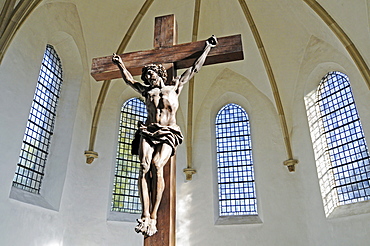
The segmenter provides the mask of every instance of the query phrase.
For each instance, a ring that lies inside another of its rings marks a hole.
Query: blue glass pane
[[[335,189],[337,189],[339,200],[339,204],[345,204],[370,199],[370,194],[369,183],[370,175],[369,154],[368,149],[358,113],[356,107],[348,77],[344,74],[339,72],[332,72],[322,79],[318,92],[318,104],[321,114],[321,119],[323,123],[324,131],[331,163],[335,181]]]
[[[56,115],[56,109],[62,84],[62,69],[61,62],[53,46],[47,45],[44,55],[34,96],[25,132],[17,168],[13,181],[13,186],[34,193],[38,194],[40,191],[42,179],[44,175],[44,170],[49,150],[50,143],[53,133],[54,123]]]
[[[252,154],[252,149],[248,116],[244,109],[235,104],[228,104],[221,109],[217,115],[216,120],[216,142],[217,154],[218,176],[219,200],[219,208],[221,216],[238,215],[253,215],[257,214],[255,187]]]
[[[114,184],[111,210],[114,211],[130,213],[141,213],[141,206],[138,191],[137,180],[139,172],[140,162],[137,155],[131,155],[131,143],[134,138],[135,133],[137,129],[137,125],[138,121],[145,122],[147,115],[145,104],[137,98],[132,98],[124,103],[121,110],[119,135],[118,140],[116,163]]]

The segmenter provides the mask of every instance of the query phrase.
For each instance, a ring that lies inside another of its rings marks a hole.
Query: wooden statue
[[[144,97],[148,116],[145,123],[140,122],[133,146],[133,152],[139,155],[140,163],[141,161],[138,185],[142,207],[142,214],[135,229],[137,233],[141,233],[146,236],[153,236],[157,231],[157,214],[165,186],[163,171],[164,166],[175,153],[177,145],[181,144],[183,140],[183,136],[179,127],[176,122],[176,113],[179,106],[179,96],[184,86],[202,67],[211,48],[217,46],[217,40],[215,36],[211,36],[206,42],[202,53],[197,59],[191,67],[186,70],[183,74],[172,79],[170,84],[166,83],[167,79],[167,75],[166,71],[162,65],[151,64],[146,66],[142,69],[142,76],[143,84],[135,80],[132,75],[126,68],[120,56],[115,54],[113,55],[112,60],[118,67],[125,82]]]

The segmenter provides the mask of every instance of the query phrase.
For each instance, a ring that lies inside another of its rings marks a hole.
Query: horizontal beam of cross
[[[180,44],[169,47],[158,48],[150,50],[127,53],[120,55],[126,67],[134,77],[136,75],[141,75],[141,71],[143,66],[153,63],[161,64],[170,63],[175,63],[175,68],[180,69],[187,68],[193,65],[194,61],[199,57],[205,46],[205,41],[198,41],[190,43]],[[239,60],[243,60],[243,51],[242,49],[241,34],[218,38],[218,45],[209,53],[204,65],[206,65]],[[112,61],[112,56],[105,56],[107,57],[94,58],[92,62],[91,76],[97,81],[115,79],[121,77],[119,69]]]

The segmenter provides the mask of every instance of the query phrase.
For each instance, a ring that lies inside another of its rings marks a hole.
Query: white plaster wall
[[[90,62],[87,57],[87,51],[78,11],[75,5],[70,3],[40,4],[18,32],[8,50],[0,67],[1,95],[1,154],[4,158],[0,168],[1,172],[0,209],[2,220],[0,224],[0,245],[38,245],[122,245],[123,240],[139,246],[142,238],[133,233],[132,224],[122,223],[107,223],[107,210],[110,187],[110,165],[105,165],[104,158],[98,160],[91,166],[85,163],[84,151],[88,148],[89,133],[95,99],[91,92],[99,89],[100,85],[92,80],[89,74]],[[12,181],[16,167],[25,128],[46,44],[52,44],[61,58],[64,74],[64,81],[57,114],[55,131],[48,160],[43,186],[40,197],[31,196],[25,198],[30,204],[10,198]]]
[[[202,18],[201,35],[204,39],[210,34],[225,35],[242,33],[245,52],[245,61],[205,67],[195,77],[193,163],[197,171],[191,182],[186,182],[182,169],[186,167],[186,142],[177,149],[177,245],[183,246],[264,245],[367,245],[370,240],[370,214],[356,209],[349,215],[329,219],[325,217],[316,172],[313,153],[303,99],[304,95],[315,88],[322,76],[332,70],[339,70],[349,75],[366,136],[370,136],[370,112],[368,108],[370,94],[360,73],[344,49],[329,30],[311,14],[302,11],[302,3],[281,0],[277,6],[280,13],[290,17],[277,23],[282,26],[288,25],[296,43],[290,42],[283,47],[281,39],[290,33],[286,29],[274,30],[271,24],[277,15],[273,8],[266,9],[266,15],[254,15],[269,55],[279,83],[291,135],[294,157],[300,161],[294,173],[289,173],[283,162],[287,158],[278,117],[267,77],[257,48],[245,21],[234,22],[243,18],[242,11],[229,12],[238,7],[236,1],[214,1],[218,3],[205,8]],[[93,81],[89,74],[91,58],[115,52],[113,44],[119,43],[124,34],[112,36],[101,34],[109,30],[109,17],[99,24],[98,6],[76,1],[49,1],[40,5],[19,30],[6,53],[0,67],[0,154],[2,161],[0,168],[0,245],[22,246],[27,245],[47,246],[114,245],[142,246],[142,237],[134,232],[135,222],[108,221],[113,177],[119,112],[122,103],[136,94],[120,80],[113,80],[101,115],[95,148],[99,155],[92,165],[85,164],[84,152],[88,147],[92,113],[102,83]],[[50,208],[29,204],[10,198],[12,180],[44,50],[47,43],[53,44],[62,60],[65,77],[52,150],[50,156],[45,181],[51,188],[42,191],[43,198]],[[248,112],[251,122],[253,153],[260,224],[226,225],[214,225],[217,218],[217,185],[215,165],[215,144],[213,123],[218,110],[227,103],[238,103]],[[179,43],[190,41],[190,25],[185,21],[187,16],[192,14],[192,1],[184,1],[179,5],[173,1],[163,0],[149,11],[129,45],[127,51],[151,47],[153,17],[174,12],[179,20]],[[365,52],[368,48],[368,33],[362,34],[357,28],[350,31],[366,60],[370,59],[369,55]],[[178,123],[186,135],[187,91],[186,86],[180,98],[181,107],[178,112]],[[123,30],[130,24],[125,18],[132,20],[137,9],[133,11],[126,10],[119,16]],[[266,1],[249,1],[252,13],[259,13]],[[95,18],[84,22],[90,12],[86,12],[84,8],[94,8]],[[353,21],[341,17],[339,22],[347,28]],[[126,7],[131,8],[134,4],[131,0]],[[119,12],[113,4],[112,13]],[[115,23],[113,29],[118,29],[119,23]],[[295,8],[300,10],[290,16]],[[274,40],[279,33],[285,34]],[[214,20],[216,11],[219,18]]]

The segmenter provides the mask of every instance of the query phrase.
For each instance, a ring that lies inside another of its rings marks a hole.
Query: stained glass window
[[[257,215],[257,202],[255,189],[254,170],[253,166],[252,149],[250,127],[248,116],[244,109],[238,105],[234,104],[228,104],[221,109],[217,114],[215,123],[216,129],[217,162],[218,172],[219,209],[219,216],[242,215]]]
[[[62,77],[62,69],[61,62],[53,46],[47,45],[44,55],[32,104],[23,140],[19,159],[15,175],[13,181],[13,186],[34,193],[39,194],[44,173],[46,163],[49,152],[50,143],[53,133],[57,105],[63,80]]]
[[[141,206],[138,191],[137,181],[139,172],[140,162],[138,156],[131,154],[131,144],[137,129],[137,125],[138,121],[146,122],[147,114],[145,105],[139,98],[131,98],[124,103],[121,110],[120,123],[117,151],[114,184],[111,210],[113,211],[129,213],[141,213]]]
[[[330,72],[322,80],[318,88],[314,99],[310,105],[308,102],[308,114],[310,123],[311,135],[313,141],[322,193],[326,212],[329,213],[337,206],[366,200],[370,199],[370,162],[369,153],[361,123],[356,107],[349,80],[346,74],[338,72]]]

